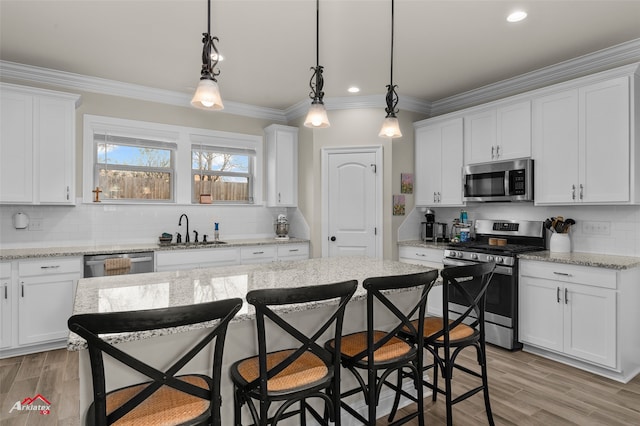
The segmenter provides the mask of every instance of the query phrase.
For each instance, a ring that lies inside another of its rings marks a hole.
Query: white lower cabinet
[[[534,352],[542,351],[542,355],[561,361],[623,381],[628,380],[640,371],[640,339],[635,337],[627,340],[637,329],[640,317],[627,298],[638,297],[637,282],[638,270],[617,270],[593,267],[526,260],[521,260],[520,265],[519,290],[519,338],[526,348],[535,348]]]
[[[444,268],[442,261],[444,254],[444,248],[432,248],[408,246],[399,246],[399,262],[423,265],[441,270]],[[428,299],[427,310],[429,314],[441,316],[443,312],[442,303],[442,287],[436,283],[429,293]]]
[[[296,243],[294,244],[282,244],[277,246],[277,260],[282,261],[300,260],[304,260],[309,258],[309,243]]]
[[[1,357],[11,356],[64,347],[68,336],[67,321],[73,311],[73,304],[77,282],[82,276],[82,257],[65,257],[63,258],[46,258],[31,260],[24,260],[2,264],[2,322]],[[9,266],[17,280],[6,278]]]
[[[11,316],[12,310],[11,301],[13,297],[12,274],[11,262],[0,263],[0,350],[11,346]]]
[[[155,268],[156,272],[160,272],[182,270],[187,270],[220,266],[236,265],[240,263],[239,249],[235,247],[227,248],[197,249],[174,250],[160,251],[155,252]]]

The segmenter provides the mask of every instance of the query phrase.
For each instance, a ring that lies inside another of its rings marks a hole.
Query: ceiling
[[[640,0],[613,1],[543,0],[529,1],[395,0],[394,80],[400,94],[431,102],[554,64],[640,37]],[[194,89],[200,76],[202,40],[207,24],[207,2],[203,0],[42,0],[0,0],[0,59],[8,61],[190,94]],[[218,47],[223,56],[218,79],[223,99],[255,106],[285,109],[307,98],[315,59],[315,0],[212,0],[212,34],[220,39]],[[389,80],[391,0],[320,0],[320,64],[325,67],[325,97],[348,97],[347,87],[357,84],[364,96],[384,94]],[[529,15],[526,20],[516,24],[505,22],[507,14],[517,8],[525,9]]]

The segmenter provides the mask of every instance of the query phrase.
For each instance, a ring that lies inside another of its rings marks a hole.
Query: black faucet
[[[181,226],[181,223],[183,216],[186,220],[186,228],[185,239],[185,243],[189,243],[190,242],[189,227],[189,220],[187,215],[186,214],[182,214],[179,219],[178,227],[179,226]]]
[[[199,242],[198,237],[198,232],[195,230],[193,231],[195,235],[194,242],[197,242],[195,243]]]

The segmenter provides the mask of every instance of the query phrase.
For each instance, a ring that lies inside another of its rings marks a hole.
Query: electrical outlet
[[[42,220],[40,219],[31,219],[28,226],[28,230],[31,231],[41,231],[42,229]]]
[[[610,235],[610,222],[606,221],[584,221],[582,224],[582,230],[583,234],[588,235]]]

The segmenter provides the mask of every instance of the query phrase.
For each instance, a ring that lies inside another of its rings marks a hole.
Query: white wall
[[[573,206],[539,207],[534,206],[530,203],[491,203],[466,207],[470,220],[483,219],[508,219],[535,220],[544,221],[547,217],[560,216],[573,218],[577,222],[570,232],[574,252],[603,253],[617,255],[640,256],[640,206]],[[424,220],[424,213],[414,209],[408,216],[406,221],[400,228],[398,234],[398,240],[419,239],[419,223]],[[584,228],[585,221],[595,221],[609,223],[610,232],[606,235],[596,235],[590,234]],[[435,208],[436,221],[452,223],[453,219],[459,216],[460,208]]]

